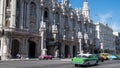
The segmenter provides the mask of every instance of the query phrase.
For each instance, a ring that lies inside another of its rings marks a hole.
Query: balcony
[[[39,32],[32,32],[32,33],[27,29],[14,28],[11,28],[6,27],[2,28],[0,28],[0,31],[1,33],[4,28],[4,31],[7,32],[17,34],[22,35],[26,35],[39,36]]]

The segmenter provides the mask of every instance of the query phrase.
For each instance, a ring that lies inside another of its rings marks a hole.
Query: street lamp
[[[41,9],[41,16],[42,16],[40,28],[41,41],[41,52],[42,50],[41,55],[45,55],[46,53],[47,48],[46,50],[46,44],[44,39],[45,37],[44,38],[46,27],[46,23],[42,20],[44,20],[44,14],[43,10],[44,4],[44,0],[42,0],[40,1]]]
[[[45,21],[44,23],[42,19],[41,24],[40,31],[41,31],[40,35],[41,33],[41,48],[42,52],[41,55],[45,55],[46,54],[46,50],[45,45],[46,45],[44,39],[44,35],[46,28]]]
[[[78,36],[79,44],[79,51],[81,55],[82,53],[81,43],[82,37],[83,39],[82,33],[83,32],[78,32]]]

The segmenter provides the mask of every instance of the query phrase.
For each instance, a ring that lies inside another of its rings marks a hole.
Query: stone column
[[[42,49],[41,55],[46,55],[46,47],[44,35],[44,31],[41,31],[41,51]]]
[[[11,28],[15,28],[16,26],[16,0],[11,0],[11,22],[10,26]]]
[[[23,25],[24,20],[23,22],[23,20],[24,8],[23,9],[24,5],[24,1],[22,0],[20,0],[21,5],[20,12],[20,24],[21,22],[20,27],[22,30],[24,26]]]
[[[0,3],[0,27],[2,27],[3,23],[4,19],[3,21],[4,17],[4,5],[5,7],[4,2],[6,0],[1,0]]]
[[[41,51],[40,47],[41,49],[40,44],[40,40],[37,41],[36,50],[36,56],[39,56],[40,54],[40,49]]]
[[[26,27],[29,28],[30,16],[30,5],[31,4],[27,3],[27,9],[26,7],[27,11],[27,15],[26,18],[27,16],[26,20],[27,18],[26,23]]]
[[[79,53],[82,54],[82,47],[81,40],[83,39],[79,39]]]
[[[24,38],[23,37],[22,46],[22,52],[21,50],[23,58],[28,58],[28,39]]]
[[[2,50],[1,55],[1,60],[7,60],[8,58],[8,38],[5,36],[4,35],[1,39],[1,52]]]
[[[26,51],[25,46],[26,46],[25,43],[25,38],[20,39],[22,40],[20,46],[20,52],[21,58],[24,58],[26,53],[24,52],[26,52],[25,49]]]
[[[39,28],[41,39],[41,55],[46,55],[46,49],[47,51],[46,46],[46,39],[45,34],[46,36],[45,32],[46,34],[46,22],[44,22],[44,10],[42,5],[41,10],[41,17],[42,15],[41,19],[40,30]]]

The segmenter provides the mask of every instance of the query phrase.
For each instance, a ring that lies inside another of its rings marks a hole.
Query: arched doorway
[[[69,49],[68,45],[65,45],[65,58],[68,58],[69,53]]]
[[[11,51],[11,57],[13,58],[17,58],[17,54],[19,53],[19,41],[17,40],[12,40],[12,44]]]
[[[29,41],[29,50],[28,57],[31,58],[35,58],[35,55],[36,51],[35,53],[36,49],[36,45],[35,42],[31,41]]]
[[[77,56],[76,55],[76,46],[73,46],[73,57]]]

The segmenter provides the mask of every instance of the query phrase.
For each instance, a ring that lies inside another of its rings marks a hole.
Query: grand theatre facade
[[[93,26],[92,22],[89,17],[86,17],[86,16],[89,11],[84,9],[85,15],[82,9],[73,9],[69,4],[69,0],[63,0],[63,2],[62,3],[57,1],[58,0],[0,0],[0,11],[1,9],[0,13],[0,53],[1,59],[4,60],[17,58],[18,53],[21,57],[26,58],[36,58],[40,55],[44,55],[46,54],[51,55],[55,57],[64,58],[72,57],[76,56],[77,53],[80,52],[79,45],[83,46],[84,45],[86,46],[82,47],[83,51],[87,49],[90,52],[92,52],[90,47],[94,46],[94,43],[93,38],[94,40],[93,31]],[[79,39],[78,34],[80,31],[83,37],[84,38],[80,38]],[[84,37],[87,33],[88,39],[85,39]],[[81,39],[81,41],[78,40]],[[89,47],[89,48],[86,47],[90,46]]]

